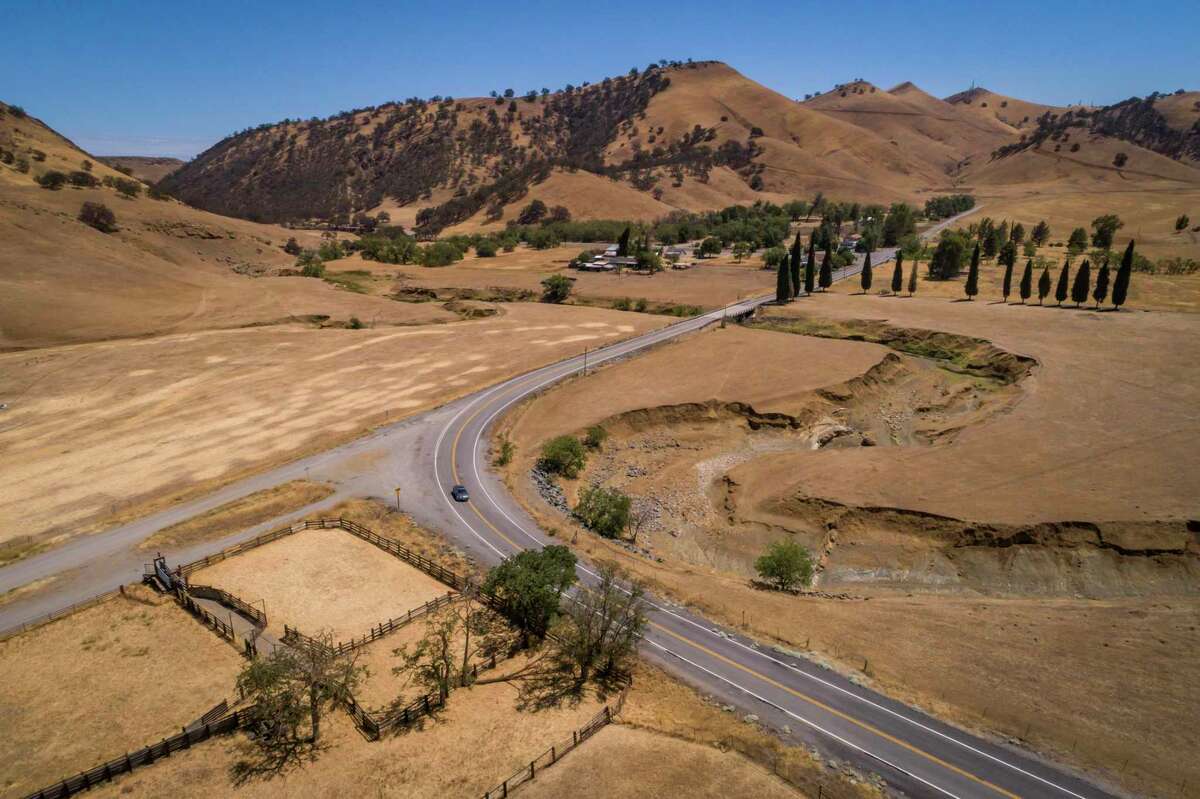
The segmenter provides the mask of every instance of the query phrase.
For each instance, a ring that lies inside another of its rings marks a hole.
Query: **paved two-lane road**
[[[862,687],[803,658],[761,647],[682,608],[651,597],[650,621],[642,646],[643,654],[692,683],[755,715],[777,730],[791,728],[793,735],[859,767],[882,774],[892,787],[912,796],[966,797],[1042,797],[1058,799],[1105,796],[1100,790],[1027,754],[971,736]],[[583,370],[581,356],[510,380],[463,402],[442,425],[435,439],[428,478],[440,499],[460,542],[493,563],[524,549],[553,543],[523,511],[489,467],[489,429],[514,404],[560,379]],[[589,354],[589,368],[719,321],[724,313],[737,314],[765,301],[757,298]],[[454,503],[446,492],[454,484],[465,484],[472,494],[470,503]],[[578,575],[585,582],[595,578],[592,568],[584,562]]]
[[[338,490],[329,499],[229,537],[167,554],[173,563],[194,558],[345,499],[360,496],[389,497],[400,485],[405,508],[418,522],[449,537],[484,562],[494,564],[522,548],[543,546],[548,541],[488,468],[488,430],[513,404],[583,368],[582,356],[535,370],[326,452],[235,483],[212,494],[0,569],[0,593],[48,576],[63,576],[50,589],[0,606],[0,631],[138,577],[148,553],[138,552],[135,545],[155,531],[251,493],[302,476],[333,482]],[[868,771],[879,772],[896,791],[923,797],[1043,797],[1058,799],[1107,796],[1100,789],[1029,754],[971,736],[862,687],[803,658],[765,649],[684,609],[652,597],[650,621],[641,652],[675,674],[776,729]],[[589,353],[588,367],[628,356],[760,305],[769,297],[748,300]],[[472,502],[458,505],[447,497],[448,488],[458,482],[471,488]],[[580,564],[580,576],[584,581],[595,578],[588,564]],[[837,273],[838,280],[857,275],[858,266]],[[872,260],[882,265],[892,253],[880,250]]]

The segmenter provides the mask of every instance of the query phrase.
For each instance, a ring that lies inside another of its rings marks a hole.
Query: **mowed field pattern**
[[[0,355],[0,393],[10,405],[0,422],[0,470],[7,476],[0,494],[0,536],[74,533],[106,525],[116,516],[148,512],[154,503],[200,493],[237,476],[353,438],[365,430],[439,404],[522,371],[666,324],[668,317],[590,309],[566,309],[539,304],[511,304],[497,317],[459,324],[356,330],[316,330],[298,325],[170,335],[153,339],[87,344]]]

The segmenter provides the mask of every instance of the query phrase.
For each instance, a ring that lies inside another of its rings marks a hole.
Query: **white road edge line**
[[[649,644],[705,673],[731,686],[764,704],[768,705],[848,747],[855,750],[872,759],[876,760],[897,771],[953,799],[960,799],[957,795],[882,757],[873,753],[833,732],[743,687],[662,645],[646,640]]]
[[[960,747],[1077,799],[1087,799],[1087,797],[941,731],[827,680],[767,654],[685,617],[670,609],[649,601],[651,607],[795,673],[814,681]],[[515,403],[577,370],[577,366],[568,368],[570,361],[560,365],[563,374],[557,374],[510,399],[497,408],[479,428],[472,446],[472,454],[478,453],[483,433],[489,428],[497,417]],[[509,515],[490,494],[479,472],[479,459],[472,456],[472,468],[476,483],[492,506],[506,519],[539,547],[546,545]],[[675,329],[674,325],[650,333],[645,339],[633,339],[625,344],[637,344],[619,353],[613,352],[598,359],[597,364],[645,348],[661,340],[655,334]],[[735,307],[740,313],[743,305],[759,304],[765,300],[758,298],[721,308],[722,316]],[[706,320],[696,326],[697,330],[717,320],[717,310],[688,321]],[[592,577],[597,577],[596,573],[580,565],[580,570]],[[483,400],[493,392],[489,392],[478,399]],[[479,533],[472,528],[472,532],[479,538]]]

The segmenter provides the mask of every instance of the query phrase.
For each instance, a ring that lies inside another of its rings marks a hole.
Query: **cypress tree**
[[[620,257],[624,257],[629,255],[629,243],[631,232],[630,228],[627,226],[619,238],[617,255]]]
[[[816,273],[815,250],[815,230],[813,234],[810,238],[807,261],[805,266],[804,289],[807,294],[812,294],[815,288]]]
[[[862,288],[862,293],[865,294],[869,292],[873,281],[873,276],[870,251],[868,250],[865,255],[864,262],[860,275],[860,284]]]
[[[917,284],[920,256],[917,255],[910,270],[908,285],[908,290],[909,298],[913,296],[917,288]]]
[[[903,285],[903,254],[899,249],[896,253],[896,261],[891,283],[891,290],[893,294],[898,296],[901,293]]]
[[[778,264],[776,295],[776,303],[780,305],[787,303],[792,299],[792,294],[790,284],[789,258],[785,255]]]
[[[1131,276],[1134,257],[1134,242],[1131,238],[1114,281],[1111,300],[1115,309],[1119,309],[1126,301],[1128,288]]]
[[[978,292],[978,278],[980,258],[980,246],[977,242],[973,251],[968,274],[967,279],[964,286],[964,290],[968,300],[973,300],[973,298]]]
[[[1059,277],[1055,292],[1055,296],[1058,306],[1061,307],[1062,303],[1068,298],[1069,288],[1069,268],[1070,260],[1068,256],[1064,261]]]
[[[798,295],[801,289],[801,266],[803,258],[803,244],[801,238],[801,234],[797,232],[791,251],[790,257],[791,279],[791,288],[793,297]]]
[[[1088,299],[1090,287],[1090,262],[1085,258],[1074,280],[1071,295],[1071,300],[1076,303],[1077,308]]]
[[[1011,293],[1013,272],[1014,264],[1012,260],[1005,261],[1005,271],[1002,284],[1002,290],[1003,300],[1006,304]]]
[[[825,250],[820,268],[819,281],[819,286],[823,292],[832,285],[832,257],[830,248],[827,246]]]
[[[1048,264],[1046,264],[1040,277],[1038,283],[1038,287],[1039,305],[1043,305],[1045,297],[1049,295],[1052,284],[1052,280],[1048,268]]]
[[[791,269],[791,273],[788,277],[788,286],[791,290],[793,297],[800,293],[800,256],[804,251],[804,245],[800,244],[800,234],[796,233],[796,244],[792,245],[792,252],[791,257],[787,259],[788,269]]]
[[[1019,294],[1023,305],[1032,295],[1032,257],[1027,262],[1019,287]]]
[[[1097,310],[1108,294],[1109,282],[1109,265],[1107,259],[1102,265],[1098,272],[1096,284],[1092,295],[1096,303]]]

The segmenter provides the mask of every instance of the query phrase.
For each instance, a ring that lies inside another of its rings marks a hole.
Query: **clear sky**
[[[317,116],[412,96],[475,96],[510,87],[519,92],[601,79],[659,59],[723,60],[753,79],[794,98],[860,77],[886,88],[908,79],[939,97],[976,85],[1025,99],[1057,104],[1080,102],[1107,103],[1150,92],[1200,88],[1200,3],[1196,0],[941,2],[750,2],[697,0],[609,1],[423,2],[308,2],[134,2],[130,0],[1,0],[5,44],[0,48],[0,100],[18,104],[93,153],[192,156],[233,131],[282,118]]]

